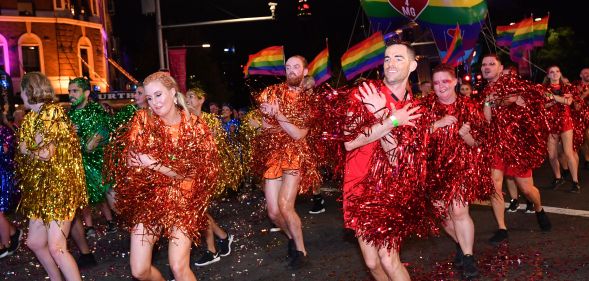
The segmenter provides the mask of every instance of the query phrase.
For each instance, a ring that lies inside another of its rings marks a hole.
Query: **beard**
[[[292,75],[288,75],[287,78],[286,83],[290,86],[294,87],[298,87],[300,86],[302,81],[304,77],[302,75],[300,76]]]

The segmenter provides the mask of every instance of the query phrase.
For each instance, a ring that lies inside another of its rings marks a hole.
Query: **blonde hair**
[[[193,92],[196,96],[199,99],[206,98],[206,93],[202,88],[198,87],[193,87],[189,89],[188,89],[186,93],[187,95],[189,91],[190,92]]]
[[[172,76],[167,72],[158,71],[152,74],[145,78],[143,82],[143,86],[145,86],[152,82],[157,81],[161,83],[167,90],[175,89],[176,91],[175,97],[177,101],[177,106],[190,116],[190,112],[184,96],[179,90],[178,84]]]
[[[23,77],[21,81],[21,91],[24,91],[28,99],[28,103],[31,104],[44,103],[53,101],[55,96],[53,87],[47,77],[43,74],[39,72],[27,72]]]

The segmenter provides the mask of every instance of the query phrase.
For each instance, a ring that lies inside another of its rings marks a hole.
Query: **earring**
[[[174,99],[174,104],[177,105],[178,103],[177,98]]]

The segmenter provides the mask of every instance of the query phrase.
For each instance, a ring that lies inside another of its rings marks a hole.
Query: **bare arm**
[[[353,140],[344,143],[345,149],[348,151],[350,151],[380,139],[387,135],[394,127],[391,121],[385,120],[385,122],[373,124],[370,128],[367,128],[361,133]]]
[[[296,140],[300,140],[306,136],[308,132],[308,128],[300,128],[289,121],[287,117],[282,114],[282,112],[278,112],[275,116],[276,120],[278,121],[281,128],[292,138]]]
[[[86,147],[86,151],[89,152],[94,151],[92,150],[96,149],[103,139],[102,135],[98,134],[96,134],[87,142]]]
[[[128,160],[128,164],[132,166],[149,168],[166,176],[176,179],[184,179],[184,176],[182,176],[177,173],[170,168],[162,165],[154,158],[146,154],[130,153]]]

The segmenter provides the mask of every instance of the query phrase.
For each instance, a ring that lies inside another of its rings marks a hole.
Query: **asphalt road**
[[[297,207],[304,226],[305,243],[310,256],[310,263],[303,269],[294,272],[286,268],[286,237],[281,233],[272,233],[268,231],[270,224],[265,214],[263,195],[259,190],[245,190],[236,195],[217,202],[212,209],[212,213],[219,223],[236,237],[232,254],[218,262],[205,267],[191,266],[199,280],[371,280],[354,237],[342,229],[341,202],[337,184],[330,183],[325,186],[325,193],[327,212],[315,216],[307,213],[311,205],[309,196],[299,196]],[[540,187],[544,205],[558,213],[549,213],[554,229],[549,233],[540,232],[534,215],[521,212],[506,214],[510,235],[509,242],[497,247],[492,246],[486,242],[496,229],[490,206],[472,205],[471,212],[476,228],[475,254],[482,276],[478,280],[589,280],[589,170],[580,169],[580,181],[583,189],[581,194],[571,194],[564,191],[568,186],[556,191],[541,188],[549,186],[552,179],[550,169],[546,165],[534,172],[535,183]],[[402,249],[402,259],[406,264],[413,280],[460,280],[460,272],[454,270],[451,263],[454,253],[454,244],[443,234],[438,237],[423,239],[415,238],[406,242]],[[129,235],[123,228],[114,234],[104,234],[104,220],[96,214],[98,237],[89,239],[99,264],[94,267],[82,270],[84,280],[131,280],[129,264]],[[45,280],[46,274],[30,250],[23,246],[13,256],[0,260],[0,280]],[[167,261],[167,241],[160,241],[153,262],[172,281]],[[203,246],[194,246],[191,255],[191,264],[199,258],[203,250]],[[21,217],[11,216],[20,225],[26,225]],[[77,249],[70,244],[71,251],[77,257]],[[563,215],[563,211],[569,211],[573,215]]]

